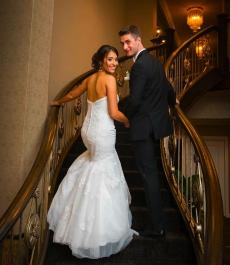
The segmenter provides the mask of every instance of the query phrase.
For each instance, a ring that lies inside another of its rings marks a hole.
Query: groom
[[[160,62],[151,55],[148,52],[143,46],[139,30],[136,26],[130,25],[119,31],[120,41],[127,56],[132,56],[134,63],[131,69],[129,85],[130,87],[130,94],[127,100],[127,105],[125,113],[130,121],[130,135],[138,168],[143,179],[144,183],[145,195],[148,209],[150,214],[151,226],[140,233],[142,236],[153,237],[161,237],[165,235],[164,219],[161,202],[160,183],[160,176],[156,158],[156,146],[160,139],[172,133],[172,123],[169,114],[169,107],[174,107],[176,102],[175,92],[166,78],[163,67]]]

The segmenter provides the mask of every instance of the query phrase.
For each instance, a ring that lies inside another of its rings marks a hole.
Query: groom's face
[[[141,40],[140,37],[136,36],[132,34],[126,34],[120,37],[120,41],[122,45],[123,49],[127,56],[134,56],[139,50]]]

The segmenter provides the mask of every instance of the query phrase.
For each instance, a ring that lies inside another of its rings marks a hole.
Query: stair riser
[[[164,209],[165,224],[165,228],[167,232],[178,232],[178,233],[183,231],[183,227],[181,219],[178,215],[177,211],[169,210]],[[135,230],[140,231],[144,229],[149,226],[150,221],[149,220],[149,214],[147,210],[147,209],[144,211],[138,211],[137,209],[133,210],[132,208],[133,223],[132,221],[133,227]]]
[[[123,156],[132,155],[133,153],[133,148],[131,144],[116,144],[115,148],[116,148],[118,154],[119,152],[119,156]]]
[[[137,170],[137,169],[136,161],[133,155],[131,154],[132,155],[126,154],[128,155],[121,155],[119,152],[119,156],[120,160],[123,170]],[[160,162],[160,157],[157,157],[157,162],[158,170],[161,172],[163,172],[163,169],[161,161]]]
[[[119,143],[124,143],[128,144],[126,143],[130,142],[130,137],[129,133],[125,132],[117,132],[116,137],[116,142]]]
[[[127,182],[130,188],[139,187],[137,188],[143,187],[143,182],[142,178],[140,174],[137,170],[124,170],[124,175]],[[165,187],[166,185],[166,181],[165,176],[162,172],[161,174],[160,181],[160,185],[161,187]]]
[[[132,260],[143,262],[143,257],[150,261],[154,261],[153,265],[157,264],[181,264],[185,265],[190,263],[186,263],[193,258],[191,251],[191,245],[188,241],[183,238],[177,239],[167,239],[167,236],[165,240],[150,240],[146,239],[142,240],[134,240],[132,243],[132,247],[126,249],[124,253],[124,257],[127,261]],[[146,264],[144,259],[144,263],[139,263],[144,265]]]
[[[130,191],[132,199],[132,206],[139,207],[145,207],[146,205],[145,193],[144,189],[142,190],[132,189],[131,187]],[[161,191],[162,197],[161,195],[162,201],[162,207],[164,208],[175,207],[175,203],[172,199],[171,195],[167,189],[161,189]]]

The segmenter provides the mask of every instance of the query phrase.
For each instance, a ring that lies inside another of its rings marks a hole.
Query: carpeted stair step
[[[173,232],[177,233],[186,231],[185,230],[184,225],[176,209],[171,207],[169,208],[163,208],[163,212],[165,217],[165,226],[166,232]],[[132,216],[133,217],[132,226],[135,230],[140,231],[142,230],[149,225],[149,213],[146,207],[141,207],[131,206]]]
[[[194,265],[193,261],[194,259],[192,252],[190,251],[191,245],[183,235],[179,236],[169,232],[164,240],[159,240],[147,238],[139,237],[135,237],[128,247],[119,253],[108,258],[104,258],[97,260],[83,259],[79,259],[73,256],[68,246],[51,243],[46,258],[44,265],[83,265],[81,264],[90,265],[147,265]],[[52,234],[50,238],[52,238]]]
[[[72,146],[70,150],[69,149],[69,154],[76,154],[74,155],[79,156],[79,154],[83,153],[86,149],[86,148],[82,140],[81,136],[79,136],[76,141]]]
[[[73,162],[79,155],[74,153],[69,153],[65,160],[64,161],[62,166],[63,168],[67,168],[68,169],[71,165]]]
[[[135,160],[133,156],[132,155],[128,155],[124,156],[125,155],[119,155],[119,157],[123,170],[137,170],[137,168]]]
[[[136,170],[129,170],[123,169],[125,178],[130,188],[133,187],[143,187],[143,182],[139,172]]]
[[[224,246],[223,249],[223,265],[229,265],[230,263],[230,245],[228,246]]]
[[[123,156],[122,155],[126,156],[124,155],[129,155],[133,153],[133,151],[131,143],[117,143],[115,147],[116,149],[119,154],[119,155]]]
[[[117,131],[116,138],[116,142],[119,143],[130,143],[130,139],[128,130],[123,130],[125,131]]]
[[[147,206],[146,205],[145,192],[143,187],[141,186],[130,186],[130,191],[132,199],[132,206],[143,207]],[[175,208],[176,206],[175,202],[174,202],[170,193],[169,190],[164,187],[162,188],[161,189],[162,199],[162,203],[164,208]]]

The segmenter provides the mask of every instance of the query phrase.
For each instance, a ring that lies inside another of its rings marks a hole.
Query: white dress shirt
[[[144,50],[147,50],[144,48],[142,49],[133,57],[133,61],[135,62],[139,54]]]

